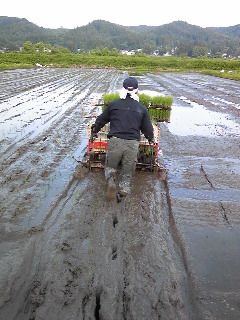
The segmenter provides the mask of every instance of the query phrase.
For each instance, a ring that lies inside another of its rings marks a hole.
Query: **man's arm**
[[[95,134],[99,132],[104,125],[110,121],[110,118],[109,107],[106,107],[102,114],[99,115],[96,119],[95,124],[93,124],[92,129],[93,133],[95,133]]]
[[[140,128],[146,139],[150,140],[148,141],[153,141],[154,139],[154,133],[152,123],[151,123],[149,115],[147,110],[146,109],[143,115],[142,121],[141,128]]]

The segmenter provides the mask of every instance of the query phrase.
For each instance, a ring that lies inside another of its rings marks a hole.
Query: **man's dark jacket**
[[[107,137],[112,137],[112,136],[128,140],[140,140],[140,130],[148,140],[152,140],[154,137],[153,131],[153,127],[148,114],[147,108],[140,103],[133,99],[128,96],[127,95],[126,99],[119,99],[112,102],[107,106],[102,114],[97,117],[94,128],[94,133],[99,132],[102,127],[107,123],[110,122],[110,130]]]

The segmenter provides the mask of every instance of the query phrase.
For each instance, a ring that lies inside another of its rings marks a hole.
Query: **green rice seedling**
[[[156,155],[156,148],[154,146],[150,146],[146,144],[146,145],[143,144],[142,146],[141,143],[139,147],[138,158],[138,162],[144,163],[147,164],[147,163],[149,164],[154,163]]]
[[[171,108],[171,106],[173,102],[173,97],[169,96],[155,96],[151,98],[151,107],[155,108],[158,107],[167,108]]]
[[[171,109],[171,107],[173,103],[173,97],[171,96],[165,96],[165,106],[170,108],[167,109]]]
[[[158,107],[163,106],[164,102],[164,97],[162,96],[154,96],[152,97],[151,98],[151,108],[154,108]]]
[[[166,116],[165,120],[166,122],[170,122],[170,118],[171,112],[170,110],[166,110]]]
[[[170,117],[171,111],[166,109],[160,109],[159,111],[159,115],[158,122],[170,122]]]
[[[102,111],[104,111],[104,110],[111,102],[120,98],[119,93],[105,93],[107,94],[103,94],[102,98],[103,100]]]
[[[107,93],[103,95],[103,100],[104,106],[108,106],[111,102],[120,98],[119,93]]]
[[[156,152],[156,151],[155,147],[150,146],[146,146],[144,149],[144,154],[147,156],[155,156]]]
[[[162,122],[166,121],[169,122],[170,116],[171,104],[172,106],[173,98],[170,96],[156,96],[152,97],[149,95],[142,93],[140,94],[139,95],[139,101],[148,108],[149,113],[150,117],[151,120],[157,122]],[[113,101],[119,99],[119,93],[114,92],[116,93],[107,93],[103,95],[103,105],[102,110],[104,110],[106,106],[107,106]],[[166,111],[170,111],[167,114]]]
[[[157,122],[169,122],[170,120],[170,115],[171,111],[166,109],[156,108],[149,108],[149,115],[151,120]]]
[[[150,96],[143,93],[140,93],[139,96],[139,102],[146,106],[148,108],[150,105],[151,98]]]
[[[150,119],[153,121],[157,120],[156,119],[156,114],[154,113],[156,113],[154,108],[149,108],[148,112],[149,112]]]

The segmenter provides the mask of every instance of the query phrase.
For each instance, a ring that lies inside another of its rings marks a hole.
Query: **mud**
[[[86,125],[99,111],[98,106],[102,93],[115,90],[120,88],[125,75],[114,70],[72,69],[9,70],[0,74],[1,99],[0,110],[0,171],[1,175],[0,214],[0,319],[16,320],[99,319],[239,319],[240,272],[239,229],[240,181],[239,106],[240,86],[238,82],[194,74],[168,74],[139,76],[140,89],[174,95],[174,104],[170,123],[160,124],[161,134],[160,142],[163,153],[163,162],[168,172],[166,180],[162,180],[156,175],[144,172],[137,172],[134,179],[132,195],[120,204],[105,201],[105,184],[103,172],[82,172],[76,159],[80,161],[87,147]]]

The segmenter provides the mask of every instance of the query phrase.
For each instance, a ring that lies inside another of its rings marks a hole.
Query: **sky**
[[[8,0],[2,2],[0,8],[0,16],[7,16],[12,17],[25,18],[31,22],[45,28],[58,28],[62,27],[71,29],[85,25],[95,20],[104,20],[124,26],[133,26],[141,25],[158,26],[180,20],[184,21],[190,24],[202,27],[226,27],[240,24],[239,0],[229,0],[225,1],[215,0],[200,0],[196,1],[190,0],[140,0],[142,1],[130,0],[69,0],[65,1],[55,0]]]

